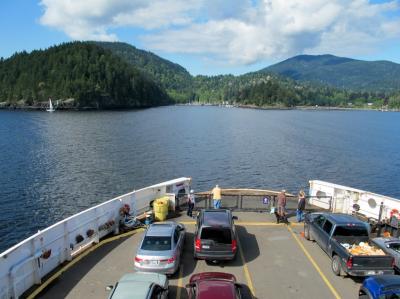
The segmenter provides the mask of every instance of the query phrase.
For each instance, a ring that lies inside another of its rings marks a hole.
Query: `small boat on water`
[[[49,107],[45,110],[48,112],[54,112],[55,110],[53,106],[51,98],[49,98]]]

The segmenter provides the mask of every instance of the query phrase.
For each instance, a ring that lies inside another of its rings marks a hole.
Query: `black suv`
[[[233,220],[238,218],[233,216],[230,210],[220,209],[215,209],[211,210],[201,210],[197,218],[196,229],[194,239],[194,259],[217,260],[233,260],[235,257],[237,249],[237,237]]]

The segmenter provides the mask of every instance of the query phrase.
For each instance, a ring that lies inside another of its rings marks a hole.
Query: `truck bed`
[[[350,254],[354,256],[382,256],[386,255],[384,251],[378,247],[376,246],[371,242],[360,242],[358,243],[351,244],[347,243],[340,243],[347,251]]]

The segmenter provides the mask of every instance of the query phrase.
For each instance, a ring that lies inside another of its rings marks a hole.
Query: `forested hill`
[[[372,107],[378,108],[385,106],[392,108],[400,108],[400,89],[394,90],[400,78],[396,73],[398,64],[386,62],[379,62],[381,73],[371,69],[375,64],[328,55],[318,56],[298,56],[260,71],[239,76],[228,75],[210,76],[192,76],[181,66],[161,58],[150,52],[144,51],[124,43],[90,42],[71,42],[52,47],[46,50],[18,53],[7,59],[0,59],[0,107],[44,107],[50,98],[59,103],[59,108],[89,108],[100,109],[123,108],[137,108],[188,102],[215,103],[228,102],[232,104],[267,107],[315,106]],[[359,89],[363,76],[370,76],[368,92]],[[375,87],[372,80],[382,80],[386,78],[386,83]],[[362,65],[366,69],[354,67],[358,64]],[[373,71],[377,77],[372,78]],[[381,69],[387,64],[387,69]]]
[[[164,88],[174,101],[184,103],[194,101],[213,103],[229,102],[239,104],[261,106],[285,106],[308,105],[335,106],[347,106],[349,102],[356,106],[362,106],[372,102],[378,107],[387,104],[394,106],[399,106],[397,97],[394,103],[387,90],[373,89],[368,92],[363,92],[359,89],[351,90],[335,87],[331,85],[321,84],[321,80],[316,84],[311,83],[306,80],[301,82],[295,81],[286,74],[279,74],[267,71],[261,71],[237,76],[229,75],[207,76],[197,76],[193,77],[181,66],[164,59],[150,52],[138,49],[126,43],[94,42],[102,47],[111,51],[152,79],[160,86]],[[351,59],[335,57],[330,55],[325,55],[320,64],[337,64],[355,61]],[[343,73],[339,78],[343,78],[347,75]],[[316,68],[313,64],[310,69]],[[308,56],[311,60],[314,56]],[[313,60],[317,60],[321,57],[317,57]]]
[[[171,100],[164,90],[125,61],[111,52],[93,43],[81,42],[71,42],[52,47],[46,50],[33,51],[29,54],[25,52],[15,54],[7,60],[0,59],[0,101],[1,105],[22,106],[41,106],[50,97],[59,101],[61,107],[72,108],[94,108],[98,109],[117,108],[134,108],[170,104]]]
[[[307,81],[331,86],[342,89],[350,89],[354,91],[381,91],[388,92],[395,91],[400,89],[400,64],[387,61],[365,61],[339,57],[331,55],[299,55],[263,69],[259,72],[264,73],[273,73],[283,75],[298,81]]]
[[[178,64],[162,58],[156,55],[151,52],[138,49],[135,47],[126,43],[118,42],[94,42],[98,45],[113,52],[113,53],[117,55],[133,66],[141,71],[167,91],[168,94],[178,102],[186,102],[193,94],[192,83],[193,85],[193,78],[187,70]]]

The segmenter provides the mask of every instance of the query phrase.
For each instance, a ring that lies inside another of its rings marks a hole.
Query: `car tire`
[[[178,273],[179,273],[180,269],[180,266],[182,265],[178,264],[178,266],[172,275],[174,275]]]
[[[358,299],[371,299],[372,297],[371,295],[370,297],[369,291],[365,290],[364,287],[361,287],[360,292],[359,290],[359,295]]]
[[[342,272],[342,268],[340,258],[338,255],[334,255],[332,259],[331,268],[333,272],[336,276],[341,276]]]
[[[310,227],[307,225],[308,226],[304,225],[304,235],[305,239],[310,241],[314,241],[314,240],[311,235],[310,231]]]
[[[310,240],[310,234],[308,226],[304,225],[304,236],[306,240]]]

